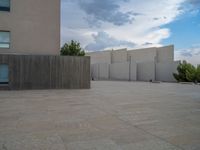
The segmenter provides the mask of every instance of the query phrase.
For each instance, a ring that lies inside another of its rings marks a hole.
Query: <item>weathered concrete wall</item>
[[[6,53],[23,54],[35,54],[54,55],[58,55],[60,50],[60,0],[11,0],[11,8],[10,12],[0,12],[0,30],[10,31],[11,35],[11,39],[10,40],[11,44],[9,49],[4,49],[0,48],[0,54]]]
[[[137,81],[137,63],[133,62],[131,62],[130,67],[130,80],[133,81]]]
[[[122,49],[118,50],[113,50],[112,52],[111,59],[111,63],[118,63],[127,62],[127,49]]]
[[[95,63],[100,64],[104,63],[111,64],[109,69],[107,66],[102,66],[100,70],[98,65],[94,65],[99,68],[97,68],[91,69],[95,71],[94,77],[98,79],[99,78],[99,79],[103,77],[105,80],[108,75],[110,80],[129,80],[136,81],[134,80],[145,81],[156,80],[163,81],[167,81],[171,82],[175,81],[172,75],[172,72],[176,71],[177,64],[175,63],[174,62],[174,47],[175,46],[171,45],[169,46],[161,47],[157,48],[155,47],[128,51],[125,49],[110,51],[88,53],[89,56],[90,54],[92,61],[93,59],[92,64]],[[104,70],[109,70],[109,75],[106,73],[108,72]],[[101,74],[102,77],[99,77],[100,75]],[[128,63],[131,62],[131,64]]]
[[[111,51],[101,51],[99,52],[95,52],[87,53],[86,55],[91,57],[91,64],[104,63],[106,63],[110,64],[111,62]]]
[[[172,45],[168,46],[156,48],[156,47],[142,49],[134,50],[129,50],[125,49],[109,51],[103,51],[97,52],[87,53],[88,56],[91,56],[91,62],[92,64],[99,63],[118,63],[130,61],[139,62],[147,62],[151,61],[160,62],[173,62],[174,60],[174,46]]]
[[[109,64],[105,63],[103,64],[98,64],[99,70],[99,79],[104,80],[108,80],[109,78]]]
[[[173,77],[173,73],[176,73],[177,72],[177,68],[180,63],[181,62],[178,61],[174,62],[168,62],[160,63],[156,63],[156,80],[159,81],[174,82],[176,82],[175,78]]]
[[[156,48],[152,47],[154,48],[148,48],[136,50],[131,50],[127,51],[128,53],[128,57],[129,61],[131,56],[131,61],[138,62],[144,62],[155,61],[156,55],[157,55],[156,50]]]
[[[127,80],[128,82],[129,78],[129,62],[124,62],[126,63],[118,63],[110,64],[110,79],[115,80]]]
[[[91,64],[91,79],[96,80],[100,79],[99,78],[99,69],[98,64]]]
[[[31,55],[0,55],[0,64],[8,64],[9,68],[9,89],[13,90],[32,89],[60,89],[62,88],[73,89],[90,88],[90,57],[78,57],[62,56],[64,57],[57,56],[53,56]]]
[[[91,76],[92,80],[108,80],[109,78],[109,64],[105,63],[101,64],[91,64]]]
[[[169,46],[168,46],[157,48],[157,61],[160,62],[173,62],[174,60],[174,47],[175,46],[171,45]]]
[[[155,80],[155,68],[156,70],[155,66],[155,62],[141,62],[143,63],[138,63],[137,66],[137,80],[142,81],[146,81]]]

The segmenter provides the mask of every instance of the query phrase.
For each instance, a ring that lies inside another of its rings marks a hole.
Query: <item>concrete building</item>
[[[14,53],[19,54],[30,54],[58,55],[60,47],[60,0],[0,0],[0,54],[12,54]]]
[[[175,80],[172,73],[177,72],[177,67],[180,62],[178,61],[174,61],[174,45],[162,47],[157,48],[155,47],[142,49],[132,50],[123,49],[117,50],[113,50],[97,52],[93,52],[86,54],[91,57],[91,75],[92,79],[97,80],[116,80],[139,81],[159,81],[174,82]]]
[[[10,90],[28,89],[71,88],[90,88],[90,57],[62,57],[58,56],[60,52],[60,0],[0,0],[0,89],[12,89]]]

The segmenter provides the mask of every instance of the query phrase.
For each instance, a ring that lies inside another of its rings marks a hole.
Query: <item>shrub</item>
[[[200,67],[199,65],[196,69],[192,64],[185,62],[187,61],[183,61],[182,64],[181,62],[177,68],[178,74],[176,73],[173,74],[175,79],[179,82],[200,82]]]
[[[82,51],[82,49],[79,42],[77,42],[73,40],[70,41],[72,42],[66,43],[65,43],[61,49],[60,53],[61,55],[76,56],[85,56],[85,53],[83,49]]]

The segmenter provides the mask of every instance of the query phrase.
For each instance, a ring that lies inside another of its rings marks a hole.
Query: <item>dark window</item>
[[[0,48],[10,48],[10,32],[8,31],[0,31]]]
[[[0,84],[8,84],[9,80],[9,72],[8,65],[6,64],[0,64]]]
[[[0,0],[0,11],[10,11],[10,0]]]

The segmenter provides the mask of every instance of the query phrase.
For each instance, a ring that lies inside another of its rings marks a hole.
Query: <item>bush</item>
[[[187,61],[183,61],[177,68],[178,74],[175,73],[173,74],[175,79],[179,82],[200,82],[200,67],[199,65],[196,69],[192,64],[185,62]]]
[[[85,54],[84,50],[82,50],[81,46],[80,48],[80,43],[72,40],[71,41],[70,43],[65,43],[61,49],[60,53],[61,55],[76,56],[85,56]]]

